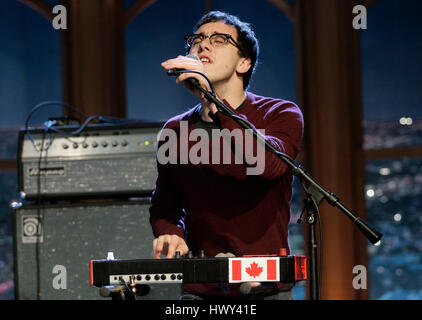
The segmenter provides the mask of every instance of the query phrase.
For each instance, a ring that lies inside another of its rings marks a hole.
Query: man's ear
[[[250,58],[246,58],[242,57],[239,62],[236,71],[239,73],[243,74],[248,72],[251,67],[251,60]]]

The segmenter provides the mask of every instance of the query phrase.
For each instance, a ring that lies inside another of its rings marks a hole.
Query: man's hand
[[[165,70],[180,69],[197,71],[205,75],[204,67],[201,61],[185,56],[179,55],[177,58],[165,60],[161,65]],[[208,83],[204,77],[196,73],[182,73],[176,78],[176,83],[184,82],[186,88],[202,100],[204,98],[202,93],[198,89],[194,88],[187,82],[184,81],[189,78],[195,78],[204,89],[210,90]]]
[[[162,235],[157,238],[153,239],[153,257],[156,259],[160,259],[161,255],[165,255],[169,258],[174,258],[176,251],[179,251],[181,256],[188,253],[189,249],[184,239],[174,234],[171,235],[167,234],[166,235]]]
[[[201,100],[203,107],[206,109],[207,115],[210,110],[213,114],[217,112],[217,108],[214,104],[210,104],[201,91],[193,87],[190,83],[184,80],[191,78],[195,78],[199,82],[200,86],[208,91],[212,90],[211,89],[207,80],[202,76],[196,73],[183,73],[177,77],[176,83],[180,83],[183,82],[187,89]],[[197,71],[203,74],[205,74],[204,66],[202,62],[198,60],[191,58],[187,56],[183,56],[179,55],[177,58],[165,60],[161,65],[165,70],[180,69]]]

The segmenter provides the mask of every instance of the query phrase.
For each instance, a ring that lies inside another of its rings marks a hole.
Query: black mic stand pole
[[[298,163],[294,161],[291,157],[279,151],[266,140],[251,124],[240,117],[216,97],[214,93],[208,91],[201,86],[197,80],[193,78],[186,79],[192,85],[203,93],[205,98],[211,103],[214,103],[219,111],[229,116],[241,126],[246,129],[251,129],[254,136],[265,145],[266,150],[270,151],[279,157],[291,169],[293,174],[309,185],[305,199],[305,208],[308,215],[307,219],[309,224],[309,243],[310,287],[310,300],[319,300],[320,296],[319,291],[317,263],[317,245],[315,228],[316,218],[319,203],[324,199],[332,206],[337,208],[353,221],[366,238],[373,244],[377,243],[383,235],[374,228],[369,225],[362,219],[354,214],[344,206],[334,194],[326,190],[316,182],[312,176]]]
[[[308,252],[309,258],[310,280],[309,291],[310,289],[310,298],[313,300],[320,300],[320,292],[318,271],[317,262],[318,244],[316,234],[316,224],[319,217],[319,210],[318,205],[322,200],[321,196],[318,192],[314,192],[314,188],[312,186],[306,190],[306,196],[304,199],[304,208],[307,213],[306,219],[309,226],[308,233]]]

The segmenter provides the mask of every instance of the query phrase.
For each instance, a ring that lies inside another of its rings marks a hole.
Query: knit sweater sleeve
[[[181,197],[177,196],[177,193],[170,189],[171,183],[168,182],[168,177],[165,172],[165,170],[159,170],[156,183],[156,188],[151,199],[151,205],[149,209],[150,213],[150,223],[155,237],[166,234],[175,234],[182,238],[185,238],[183,225],[184,213],[180,203]],[[163,168],[160,164],[159,168]]]
[[[299,152],[303,134],[303,116],[301,111],[297,105],[288,101],[274,99],[258,105],[255,113],[246,115],[235,112],[238,116],[248,121],[254,129],[265,130],[264,138],[277,150],[288,155],[294,160]],[[271,152],[264,149],[263,144],[257,144],[257,148],[263,148],[256,153],[259,154],[264,154],[264,168],[258,176],[263,179],[268,180],[278,179],[284,174],[288,167],[280,158]],[[238,123],[229,116],[218,111],[213,117],[216,118],[221,128],[225,128],[229,130],[239,129],[244,130]],[[254,122],[264,126],[255,128]]]
[[[156,187],[152,195],[151,201],[151,205],[149,209],[150,215],[150,222],[154,236],[158,237],[165,234],[175,234],[185,239],[184,220],[184,213],[181,201],[182,198],[177,188],[178,184],[173,181],[170,171],[170,165],[163,165],[157,160],[157,169],[158,173],[156,181]],[[161,146],[162,142],[159,141],[158,148]]]

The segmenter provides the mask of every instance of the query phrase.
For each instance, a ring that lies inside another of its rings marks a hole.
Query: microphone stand
[[[319,215],[318,206],[324,199],[332,206],[338,209],[352,221],[372,244],[377,243],[384,235],[372,227],[359,217],[355,215],[340,202],[338,197],[332,193],[326,190],[298,163],[289,156],[279,151],[266,140],[264,136],[249,123],[242,118],[236,115],[233,111],[217,98],[215,94],[203,88],[195,78],[186,79],[196,88],[201,91],[209,102],[214,103],[219,111],[229,116],[242,127],[246,129],[251,129],[254,136],[265,145],[265,149],[275,154],[292,170],[292,174],[298,177],[301,181],[305,181],[309,186],[306,191],[305,204],[305,209],[307,213],[307,221],[309,225],[309,241],[308,245],[309,251],[310,281],[310,300],[320,300],[318,279],[317,260],[317,253],[318,247],[315,228],[316,220],[316,216]]]

